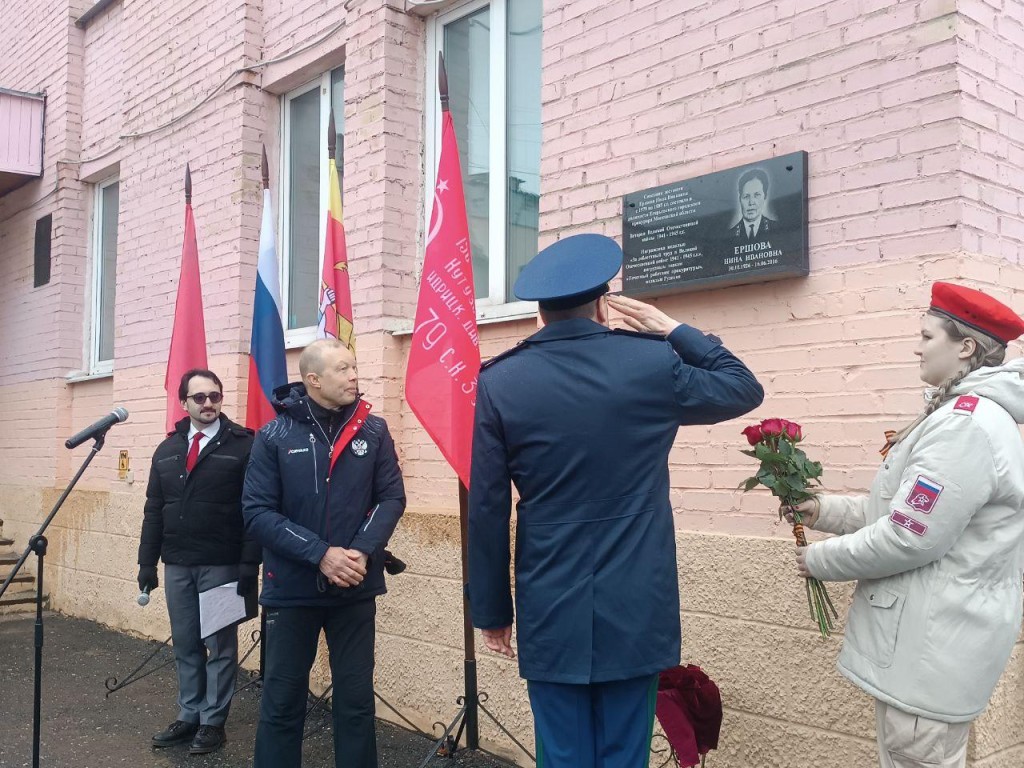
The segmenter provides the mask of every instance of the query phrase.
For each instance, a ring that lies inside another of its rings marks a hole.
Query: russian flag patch
[[[979,400],[977,396],[964,395],[959,397],[953,407],[954,412],[967,413],[972,413],[976,410]]]
[[[920,522],[898,511],[893,511],[890,516],[890,520],[893,524],[903,528],[919,536],[923,536],[927,530],[927,526]]]
[[[930,514],[943,490],[943,486],[923,476],[919,476],[904,502],[913,509],[919,512]]]

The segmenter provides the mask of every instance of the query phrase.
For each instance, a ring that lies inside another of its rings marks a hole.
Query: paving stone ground
[[[176,687],[173,664],[107,697],[104,680],[130,672],[152,651],[156,644],[118,633],[93,622],[50,613],[44,619],[44,658],[40,765],[49,768],[109,768],[116,765],[161,768],[247,768],[251,766],[259,697],[258,686],[242,691],[235,698],[228,723],[228,744],[221,750],[209,756],[188,756],[186,747],[152,750],[149,737],[163,728],[176,717]],[[34,615],[0,617],[0,768],[31,766],[34,638]],[[380,768],[417,768],[431,750],[430,739],[378,720]],[[304,743],[303,768],[334,768],[330,713],[314,713],[308,723],[311,734]],[[507,765],[482,753],[460,751],[453,760],[435,756],[428,768],[500,768]],[[247,673],[241,673],[240,684],[248,680]]]

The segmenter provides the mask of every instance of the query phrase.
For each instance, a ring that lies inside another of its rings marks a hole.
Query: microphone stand
[[[106,430],[96,436],[90,452],[35,534],[30,539],[26,549],[0,589],[0,598],[5,593],[30,555],[34,553],[37,557],[37,565],[36,614],[34,640],[35,653],[34,657],[33,748],[32,764],[33,768],[39,768],[41,716],[43,625],[43,566],[48,543],[44,533],[73,488],[104,443]]]

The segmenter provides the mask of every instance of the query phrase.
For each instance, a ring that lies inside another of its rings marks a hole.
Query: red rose
[[[783,420],[783,426],[786,436],[793,442],[799,442],[802,438],[802,429],[799,424],[787,420]]]
[[[772,418],[761,421],[760,427],[763,435],[770,437],[779,436],[783,434],[784,429],[783,420],[776,418]]]
[[[748,442],[751,446],[756,446],[761,441],[763,437],[760,425],[753,425],[742,430],[742,434],[747,438]]]

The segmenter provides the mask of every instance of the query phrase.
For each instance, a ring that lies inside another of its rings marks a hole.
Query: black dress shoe
[[[196,734],[199,727],[198,723],[189,723],[177,720],[172,723],[163,731],[152,736],[152,745],[159,748],[171,746],[178,744],[190,742]]]
[[[211,753],[222,747],[226,741],[225,731],[223,727],[208,725],[200,725],[190,745],[189,750],[189,755],[195,755]]]

